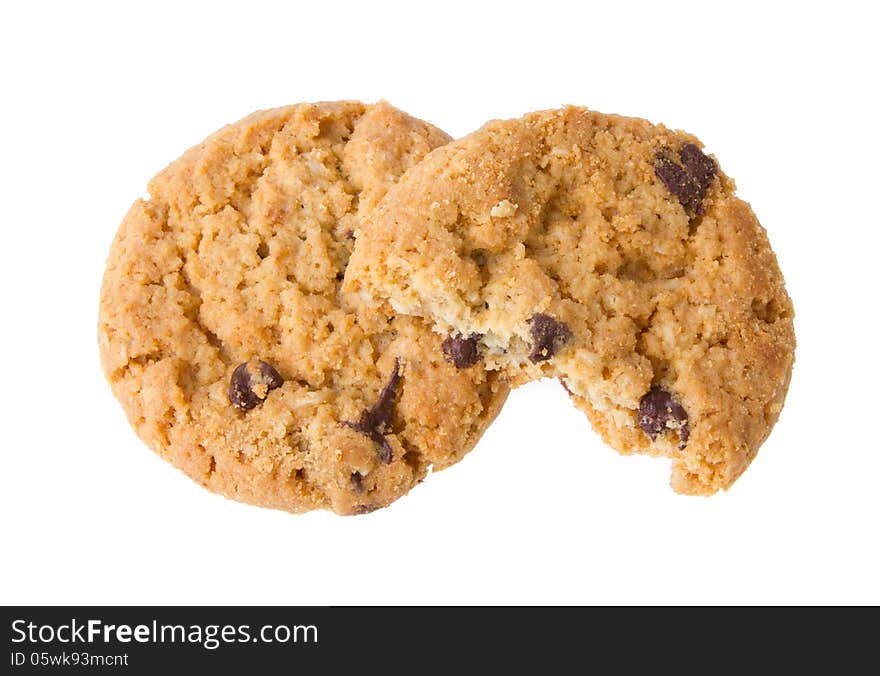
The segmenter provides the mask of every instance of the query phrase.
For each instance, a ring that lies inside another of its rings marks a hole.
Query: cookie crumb
[[[518,205],[513,203],[506,199],[504,199],[490,209],[490,216],[494,218],[504,218],[513,216],[518,208]]]

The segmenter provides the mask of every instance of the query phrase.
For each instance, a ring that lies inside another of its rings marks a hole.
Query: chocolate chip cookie
[[[646,453],[672,459],[672,488],[686,494],[708,494],[730,486],[749,464],[776,421],[786,393],[794,359],[793,309],[765,232],[748,205],[734,195],[735,186],[695,137],[646,122],[569,107],[531,114],[519,120],[491,122],[473,134],[436,150],[404,177],[362,223],[343,289],[364,304],[390,302],[397,312],[428,319],[443,338],[440,351],[449,363],[466,371],[479,362],[488,372],[501,372],[515,385],[546,376],[558,377],[607,442],[622,453]]]
[[[418,318],[397,315],[384,305],[356,316],[339,291],[360,221],[404,171],[450,139],[440,131],[389,106],[344,102],[300,105],[258,112],[215,133],[158,174],[149,185],[149,199],[135,201],[113,241],[101,290],[99,332],[100,351],[105,374],[136,432],[152,449],[206,488],[242,502],[296,512],[322,507],[343,514],[365,513],[388,504],[423,480],[429,469],[444,469],[462,458],[497,414],[508,392],[499,374],[479,368],[459,368],[444,357],[443,340]]]

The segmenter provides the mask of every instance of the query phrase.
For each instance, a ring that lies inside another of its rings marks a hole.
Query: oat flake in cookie
[[[362,224],[343,289],[363,303],[389,301],[401,313],[427,318],[448,342],[467,336],[483,367],[504,373],[514,385],[549,375],[560,379],[606,441],[622,453],[645,453],[672,458],[672,486],[682,493],[709,494],[729,486],[744,471],[775,423],[783,404],[794,358],[793,310],[767,236],[748,205],[734,195],[734,185],[695,137],[646,122],[571,107],[531,114],[519,120],[491,122],[476,132],[433,153],[401,180]]]
[[[104,372],[136,431],[152,449],[208,489],[247,503],[296,512],[322,507],[344,514],[366,513],[394,501],[422,480],[430,467],[442,469],[460,460],[499,411],[507,392],[498,375],[479,368],[458,368],[443,357],[443,340],[416,317],[393,316],[380,307],[357,316],[340,298],[339,288],[362,216],[408,168],[449,138],[438,130],[383,103],[371,106],[347,102],[301,105],[256,113],[223,129],[189,151],[154,178],[149,187],[150,199],[134,203],[113,241],[101,293],[99,339]]]

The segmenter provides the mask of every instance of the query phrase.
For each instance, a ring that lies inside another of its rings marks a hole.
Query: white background
[[[879,603],[880,429],[878,350],[878,73],[877,22],[866,3],[599,3],[355,2],[265,3],[4,3],[0,14],[2,225],[2,374],[0,603],[419,604]],[[707,499],[676,496],[667,486],[669,465],[663,460],[619,456],[604,446],[554,382],[535,383],[513,393],[505,410],[472,454],[384,511],[347,519],[323,512],[296,516],[241,505],[203,491],[140,444],[99,371],[96,331],[99,284],[111,239],[123,215],[154,173],[216,128],[261,107],[337,98],[385,99],[459,137],[490,119],[568,103],[647,118],[698,134],[766,225],[795,303],[798,346],[794,377],[782,419],[750,469],[729,493]]]

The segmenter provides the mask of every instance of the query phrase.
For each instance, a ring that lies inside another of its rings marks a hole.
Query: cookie
[[[793,309],[765,232],[748,205],[734,195],[735,186],[693,136],[642,121],[569,107],[531,114],[519,120],[491,122],[473,134],[435,151],[393,188],[361,226],[343,289],[364,304],[390,301],[397,312],[427,318],[444,338],[441,348],[449,363],[468,369],[478,361],[485,369],[502,373],[515,385],[546,376],[559,378],[608,444],[623,453],[643,453],[671,458],[673,489],[686,494],[710,494],[729,487],[748,465],[780,415],[794,360]]]
[[[344,102],[299,105],[256,113],[215,133],[158,174],[149,185],[149,199],[135,201],[113,241],[101,291],[99,329],[100,353],[105,374],[136,432],[154,451],[208,489],[246,503],[296,512],[323,507],[341,514],[365,513],[388,504],[423,480],[430,468],[440,470],[462,459],[499,411],[508,391],[500,375],[478,368],[460,369],[444,360],[441,338],[417,317],[396,316],[382,307],[357,316],[340,295],[339,289],[360,221],[404,171],[449,138],[439,130],[385,104]]]

